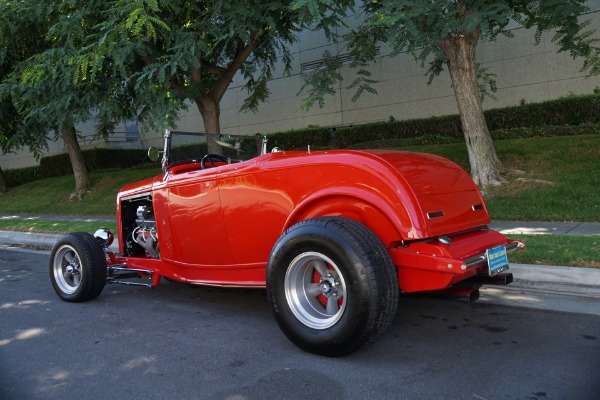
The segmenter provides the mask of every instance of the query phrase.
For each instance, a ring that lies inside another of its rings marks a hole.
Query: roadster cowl
[[[506,253],[523,249],[525,245],[486,228],[490,220],[483,199],[470,177],[459,166],[439,156],[393,151],[282,151],[276,148],[267,153],[267,141],[251,137],[214,135],[226,155],[204,154],[198,141],[212,135],[166,131],[161,175],[124,187],[117,196],[119,253],[107,250],[113,234],[100,230],[96,235],[70,234],[59,239],[52,252],[50,271],[52,282],[59,296],[68,301],[84,301],[98,297],[105,283],[142,284],[130,278],[148,278],[148,286],[158,286],[162,277],[184,282],[212,285],[266,287],[269,302],[280,328],[297,345],[308,352],[332,356],[344,355],[376,339],[395,316],[399,293],[439,291],[476,299],[482,283],[507,284],[512,281]]]

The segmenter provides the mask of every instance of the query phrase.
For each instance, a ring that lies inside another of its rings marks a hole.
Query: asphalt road
[[[264,290],[205,288],[170,282],[153,289],[108,285],[98,300],[80,304],[63,303],[54,293],[48,277],[48,255],[0,250],[0,400],[54,399],[212,399],[231,400],[278,399],[449,399],[600,400],[600,317],[596,316],[421,297],[402,297],[398,314],[392,326],[378,342],[344,358],[332,359],[306,354],[294,347],[279,330],[268,309]]]

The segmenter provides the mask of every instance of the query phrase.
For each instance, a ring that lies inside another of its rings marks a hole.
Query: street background
[[[304,353],[289,342],[276,325],[268,307],[264,290],[208,288],[170,282],[150,289],[109,284],[95,301],[76,304],[63,302],[56,296],[49,281],[47,253],[0,249],[0,398],[4,400],[68,399],[221,399],[225,400],[326,398],[331,399],[387,398],[392,399],[509,399],[535,400],[552,399],[597,400],[600,396],[600,315],[529,308],[532,303],[544,303],[543,290],[514,289],[499,296],[513,305],[503,305],[482,292],[482,300],[475,303],[423,296],[402,296],[398,313],[392,325],[379,341],[347,357],[332,359]],[[591,299],[564,294],[577,303]]]

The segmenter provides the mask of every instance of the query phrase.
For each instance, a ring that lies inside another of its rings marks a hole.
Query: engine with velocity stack
[[[121,204],[123,233],[125,240],[125,250],[128,255],[138,255],[144,253],[155,259],[160,258],[160,254],[158,236],[155,217],[153,210],[151,196],[148,196],[125,200]]]

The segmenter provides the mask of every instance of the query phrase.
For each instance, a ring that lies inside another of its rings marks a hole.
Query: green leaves
[[[124,25],[131,35],[136,36],[145,36],[156,42],[158,38],[157,33],[157,27],[163,29],[167,32],[171,30],[169,26],[164,21],[157,17],[147,14],[145,7],[139,7],[132,10],[127,17]],[[158,5],[154,2],[150,2],[156,7],[149,7],[153,11],[158,12],[159,10]],[[145,3],[148,1],[138,1],[141,3]]]
[[[356,102],[362,94],[365,91],[371,94],[377,95],[377,91],[371,86],[378,81],[370,79],[371,73],[365,69],[361,69],[356,72],[357,76],[353,82],[348,86],[348,89],[356,89],[356,90],[352,98],[352,102]]]
[[[339,58],[332,55],[330,52],[326,51],[323,55],[323,59],[320,66],[312,72],[304,77],[304,84],[298,94],[302,93],[304,89],[308,89],[307,97],[303,101],[302,109],[308,110],[313,107],[316,102],[322,108],[324,105],[326,96],[335,94],[334,84],[343,80],[340,70],[341,62]]]

